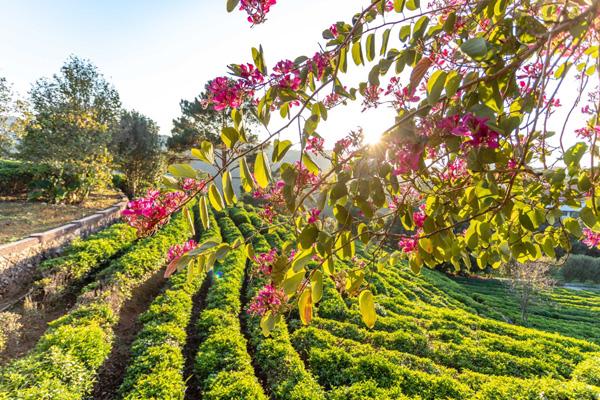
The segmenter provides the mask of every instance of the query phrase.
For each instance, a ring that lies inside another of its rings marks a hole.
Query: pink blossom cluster
[[[295,163],[295,168],[298,174],[296,178],[296,186],[301,189],[307,185],[314,185],[318,183],[319,179],[318,175],[311,172],[306,167],[300,160]]]
[[[277,249],[272,249],[268,252],[259,254],[253,257],[253,261],[257,264],[257,271],[264,275],[270,275],[272,271],[272,267],[277,259]]]
[[[588,126],[574,130],[578,137],[585,138],[592,138],[596,137],[600,135],[600,125],[595,125],[594,127],[590,127]]]
[[[448,163],[446,171],[442,175],[442,180],[447,181],[455,181],[466,176],[467,176],[467,164],[465,160],[461,158],[455,158],[454,160]]]
[[[211,81],[208,87],[208,99],[207,104],[213,104],[216,111],[224,110],[228,107],[233,108],[239,108],[244,101],[247,95],[245,89],[240,81],[237,81],[227,77],[219,77]]]
[[[170,247],[167,254],[167,262],[171,263],[172,262],[177,260],[183,255],[188,252],[194,249],[198,245],[193,239],[186,242],[182,245],[180,244],[176,244]]]
[[[596,247],[600,247],[600,233],[597,233],[588,228],[583,229],[583,233],[585,237],[583,241],[582,242],[586,245],[591,248]]]
[[[274,218],[277,214],[275,210],[272,205],[268,204],[266,204],[259,213],[259,216],[264,220],[270,223],[272,223]]]
[[[396,152],[395,167],[393,171],[395,175],[407,174],[419,169],[420,161],[425,147],[420,143],[405,143],[397,145]]]
[[[413,220],[415,224],[418,228],[422,228],[427,217],[426,213],[425,212],[425,204],[423,204],[419,207],[418,211],[413,212]]]
[[[414,237],[410,238],[402,238],[398,243],[398,247],[405,253],[411,253],[416,250],[418,243],[418,238]]]
[[[283,291],[283,290],[277,288],[271,284],[269,284],[262,288],[251,302],[247,310],[248,313],[255,316],[264,316],[269,311],[276,313],[287,303],[287,297]]]
[[[327,68],[330,64],[330,55],[327,53],[318,52],[311,58],[312,65],[316,72],[317,79],[321,80]]]
[[[324,138],[316,136],[311,136],[307,138],[305,150],[309,152],[311,152],[316,155],[319,153],[323,152],[324,140]]]
[[[186,178],[182,181],[181,186],[182,190],[186,191],[187,192],[198,192],[203,190],[206,186],[206,182],[203,180],[198,180],[191,178]]]
[[[318,221],[321,213],[321,210],[320,210],[316,208],[312,208],[311,210],[310,208],[308,222],[310,224],[312,224]]]
[[[387,96],[392,95],[394,99],[392,102],[394,108],[398,109],[406,107],[409,103],[414,102],[418,102],[420,99],[420,97],[410,93],[409,87],[404,87],[402,86],[398,77],[392,77],[386,89],[384,94]]]
[[[327,109],[330,109],[344,102],[345,101],[341,98],[343,97],[337,93],[333,92],[333,93],[328,94],[323,101],[323,103]]]
[[[384,90],[378,86],[374,85],[369,85],[364,89],[362,107],[363,105],[363,112],[371,108],[377,108],[380,103],[380,97],[383,92],[384,94]]]
[[[439,122],[438,127],[443,130],[456,136],[462,136],[470,139],[465,144],[477,147],[486,147],[494,149],[499,147],[499,133],[491,129],[487,124],[488,118],[484,117],[478,117],[471,113],[468,113],[461,116],[457,114],[452,116],[446,117]]]
[[[276,0],[240,0],[240,10],[245,11],[248,15],[248,21],[253,24],[259,24],[265,21],[266,15],[270,10],[271,7],[276,4]]]
[[[336,24],[332,24],[329,29],[330,32],[335,39],[339,34],[339,32]]]
[[[131,226],[137,229],[139,235],[147,235],[167,222],[168,218],[181,204],[187,197],[183,192],[170,192],[162,193],[157,190],[149,190],[146,197],[136,199],[129,202],[126,209],[122,213],[124,220]]]
[[[265,189],[258,187],[253,193],[253,198],[263,200],[267,200],[273,203],[279,204],[284,201],[283,194],[283,189],[286,183],[282,180],[279,180],[273,184]]]
[[[293,91],[298,90],[302,81],[300,77],[300,70],[296,66],[293,61],[289,60],[282,60],[277,63],[273,69],[273,73],[271,74],[271,78],[275,87],[289,89]]]

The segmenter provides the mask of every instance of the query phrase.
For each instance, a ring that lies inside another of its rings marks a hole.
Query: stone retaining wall
[[[31,281],[35,274],[37,265],[44,259],[58,255],[64,247],[74,239],[85,237],[116,221],[120,217],[121,211],[127,206],[127,201],[122,201],[113,206],[89,216],[71,222],[63,226],[40,233],[36,233],[18,241],[0,245],[0,299],[13,293]]]

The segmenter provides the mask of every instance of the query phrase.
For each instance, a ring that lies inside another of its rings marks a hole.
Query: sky
[[[0,75],[7,79],[24,98],[33,82],[41,77],[49,77],[58,71],[70,54],[91,60],[119,92],[125,108],[138,110],[156,121],[164,135],[170,134],[173,119],[180,114],[179,103],[182,98],[192,99],[200,93],[208,80],[227,74],[227,64],[251,62],[251,47],[263,46],[268,66],[282,59],[293,59],[300,55],[312,56],[318,49],[322,31],[338,20],[348,20],[366,4],[369,0],[279,0],[269,14],[267,23],[251,28],[243,12],[226,13],[225,0],[51,0],[0,0]],[[359,126],[363,127],[367,142],[376,142],[381,132],[394,123],[394,111],[382,107],[362,113],[359,101],[329,115],[329,120],[319,126],[319,133],[326,138],[326,147],[331,148],[335,141]],[[352,84],[365,79],[369,69],[358,70],[349,62],[349,79]],[[575,98],[577,86],[566,83],[563,104]],[[559,131],[567,111],[564,106],[552,119]],[[297,139],[298,131],[296,126],[283,134],[284,138]],[[569,130],[582,126],[581,117],[570,120]],[[271,132],[281,126],[282,122],[275,117],[270,125]]]
[[[57,72],[70,54],[91,60],[119,92],[124,107],[142,112],[159,123],[161,134],[170,134],[173,119],[179,115],[179,102],[182,98],[191,99],[200,93],[207,80],[227,74],[226,66],[231,63],[251,62],[251,47],[264,46],[266,62],[272,64],[281,59],[314,54],[318,49],[322,31],[338,20],[347,20],[366,3],[362,0],[280,0],[270,13],[268,23],[251,28],[242,12],[226,13],[225,0],[129,0],[125,1],[109,0],[100,1],[82,0],[0,0],[0,76],[4,76],[21,96],[26,96],[33,82],[41,77],[48,77]],[[356,104],[339,113],[335,113],[319,130],[331,145],[350,130],[363,125],[368,140],[373,141],[393,120],[393,111],[387,109],[372,111],[369,119],[360,114],[360,105]],[[287,132],[285,136],[296,138],[298,130]],[[280,121],[274,121],[273,128],[277,128]]]

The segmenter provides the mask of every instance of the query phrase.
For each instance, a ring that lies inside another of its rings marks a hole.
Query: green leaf
[[[314,114],[305,121],[304,130],[305,135],[310,135],[314,133],[316,130],[320,121],[320,117]]]
[[[355,64],[356,65],[364,65],[364,61],[362,53],[362,46],[360,40],[355,42],[354,42],[352,46],[352,57]]]
[[[579,239],[582,235],[583,234],[582,229],[580,223],[576,219],[569,217],[565,218],[562,223],[567,230],[567,231],[572,234],[575,238]]]
[[[459,87],[462,80],[462,78],[459,74],[458,72],[453,70],[448,73],[446,78],[445,87],[447,97],[450,98],[454,96],[458,90]]]
[[[536,229],[529,215],[523,212],[522,211],[519,215],[519,221],[524,228],[530,231],[535,231]]]
[[[304,325],[308,325],[312,320],[313,313],[312,304],[313,306],[312,297],[312,291],[307,288],[301,295],[298,302],[298,305],[300,317],[301,320]]]
[[[234,191],[230,172],[227,170],[222,174],[222,179],[223,193],[225,201],[228,206],[234,205],[237,201]]]
[[[258,49],[254,48],[252,48],[252,55],[254,63],[258,70],[264,75],[267,73],[266,68],[264,61],[263,49],[260,45]]]
[[[227,12],[231,12],[234,11],[239,3],[239,0],[227,0],[226,6]]]
[[[418,0],[408,0],[406,3],[406,8],[409,10],[413,11],[420,7],[420,1]]]
[[[370,290],[365,290],[360,293],[359,298],[359,306],[362,319],[365,324],[369,329],[373,328],[377,320],[377,316],[375,310],[374,297]]]
[[[372,62],[375,57],[375,36],[372,32],[372,34],[368,35],[366,42],[366,53],[367,59],[370,63],[371,60]]]
[[[302,162],[304,165],[308,170],[310,172],[314,174],[318,174],[320,170],[316,163],[311,159],[309,155],[305,153],[305,154],[302,155]]]
[[[275,139],[273,147],[272,160],[273,164],[274,163],[281,161],[287,152],[291,147],[292,146],[292,142],[290,140],[286,140],[280,141],[277,139]]]
[[[191,151],[192,155],[200,160],[210,164],[214,164],[214,153],[213,144],[207,141],[203,141],[201,144],[200,149],[193,148]]]
[[[281,317],[277,315],[273,315],[271,311],[269,311],[261,318],[260,323],[260,325],[262,332],[264,336],[270,336],[271,332],[275,327],[280,318]]]
[[[411,26],[409,25],[405,25],[401,27],[399,33],[399,37],[402,42],[405,42],[410,35],[411,31]]]
[[[265,189],[269,184],[272,178],[271,175],[271,170],[269,165],[266,159],[266,157],[263,151],[259,151],[257,155],[255,163],[254,174],[256,180],[259,186]]]
[[[187,164],[173,164],[168,167],[168,172],[172,175],[177,178],[191,178],[195,179],[197,177],[197,173],[195,169],[191,165]]]
[[[242,187],[245,192],[249,192],[253,190],[255,186],[255,182],[253,178],[249,167],[246,161],[245,157],[240,157],[240,176]]]
[[[319,231],[317,227],[313,224],[307,224],[304,228],[300,234],[299,239],[300,244],[303,249],[309,249],[316,242],[318,235]]]
[[[209,187],[208,194],[210,203],[213,208],[217,211],[221,211],[223,210],[225,206],[224,207],[223,199],[218,189],[214,183],[211,183]]]
[[[586,144],[582,142],[578,142],[573,146],[568,149],[565,153],[564,157],[564,161],[567,167],[574,167],[578,166],[583,156],[588,148]]]
[[[412,42],[422,38],[424,34],[429,22],[429,18],[426,16],[421,16],[417,21],[415,24],[412,37]]]
[[[394,0],[394,10],[399,13],[403,11],[405,3],[405,0]]]
[[[312,274],[311,279],[312,299],[313,303],[317,303],[321,300],[323,292],[323,273],[319,270],[315,270]]]
[[[382,39],[382,43],[380,51],[380,56],[385,56],[387,51],[387,48],[391,31],[391,29],[386,29],[383,34]]]
[[[579,216],[586,226],[590,228],[594,227],[597,221],[597,219],[592,209],[586,206],[581,209],[579,213]]]
[[[294,272],[292,269],[288,270],[284,279],[282,283],[282,288],[287,296],[290,297],[295,294],[303,280],[305,276],[305,271],[303,270],[299,272]]]
[[[488,50],[487,47],[487,43],[484,38],[477,37],[479,38],[473,38],[466,41],[460,46],[461,50],[470,57],[475,59],[480,58],[486,55]]]
[[[231,127],[226,127],[222,129],[221,134],[221,138],[226,147],[230,149],[237,143],[240,137],[239,133],[238,132],[235,128]]]
[[[189,208],[187,207],[183,207],[183,212],[188,229],[190,233],[190,237],[195,235],[195,226],[193,216]]]
[[[434,104],[438,101],[440,97],[446,81],[447,73],[444,71],[438,70],[433,73],[427,83],[428,101],[430,105]]]
[[[199,210],[201,222],[203,226],[204,230],[208,230],[210,226],[210,221],[209,217],[208,208],[205,195],[200,197],[199,206]]]

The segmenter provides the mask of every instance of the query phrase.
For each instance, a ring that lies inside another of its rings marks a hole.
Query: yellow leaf
[[[373,295],[370,290],[365,290],[360,293],[359,298],[359,303],[361,316],[363,321],[367,327],[372,328],[374,327],[377,317],[375,310]]]
[[[298,304],[300,317],[303,324],[307,325],[311,322],[313,314],[312,305],[312,292],[308,287],[302,294],[299,299]]]

